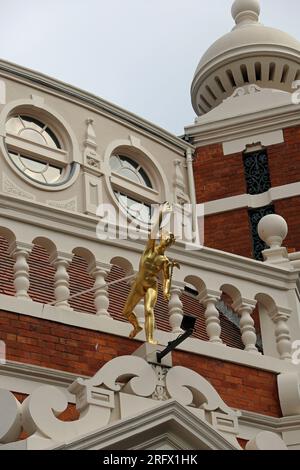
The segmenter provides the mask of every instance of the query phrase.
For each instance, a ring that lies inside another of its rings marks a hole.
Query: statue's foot
[[[155,340],[152,339],[148,341],[149,343],[153,345],[157,345],[159,343],[157,342],[159,341]]]
[[[143,330],[143,328],[139,326],[136,326],[132,331],[129,336],[129,338],[133,338],[139,333]]]

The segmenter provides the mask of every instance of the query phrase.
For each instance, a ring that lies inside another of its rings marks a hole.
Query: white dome
[[[202,57],[196,71],[191,88],[192,104],[197,115],[204,114],[212,109],[233,93],[236,88],[250,84],[256,84],[263,88],[271,88],[286,91],[291,91],[292,81],[300,79],[300,43],[288,34],[276,29],[264,26],[258,22],[260,8],[258,0],[236,0],[232,7],[232,12],[236,25],[233,30],[216,41]]]

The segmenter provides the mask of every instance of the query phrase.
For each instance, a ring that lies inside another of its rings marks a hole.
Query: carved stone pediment
[[[55,387],[47,385],[37,388],[21,405],[11,392],[0,390],[0,409],[2,418],[0,426],[0,448],[7,448],[6,444],[16,442],[16,448],[21,446],[17,439],[23,429],[28,435],[26,448],[49,448],[77,441],[81,436],[92,435],[112,426],[122,426],[127,420],[138,416],[140,420],[152,410],[157,410],[175,403],[181,410],[185,409],[193,423],[197,420],[208,432],[219,436],[223,443],[228,442],[229,448],[239,448],[237,441],[239,413],[227,406],[210,383],[194,371],[179,366],[170,368],[160,365],[151,364],[138,356],[120,356],[105,364],[91,379],[78,379],[70,385],[69,390],[76,398],[76,407],[80,414],[79,420],[64,422],[57,418],[68,406],[67,395]]]

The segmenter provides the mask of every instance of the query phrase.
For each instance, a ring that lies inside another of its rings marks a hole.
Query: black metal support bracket
[[[174,340],[168,343],[168,346],[162,351],[156,353],[157,361],[160,365],[162,359],[170,352],[173,350],[186,339],[193,334],[194,329],[189,329],[184,332],[184,333]]]

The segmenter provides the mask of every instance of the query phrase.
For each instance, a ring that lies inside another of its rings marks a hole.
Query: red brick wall
[[[7,351],[7,360],[31,364],[64,371],[91,376],[108,361],[117,356],[131,354],[140,344],[139,342],[99,332],[92,331],[6,312],[0,312],[0,339],[6,341]],[[280,416],[280,411],[275,374],[262,371],[184,352],[176,351],[174,355],[174,364],[188,367],[196,371],[209,380],[229,406],[257,412],[272,416]],[[74,415],[72,411],[70,417]]]
[[[273,145],[268,147],[269,165],[272,187],[274,187],[292,183],[300,180],[300,126],[284,129],[284,143]]]
[[[196,194],[197,203],[201,203],[246,193],[246,187],[242,155],[241,153],[224,156],[221,144],[214,144],[205,147],[201,147],[196,150],[194,165],[194,171]]]
[[[205,217],[204,230],[205,236],[204,241],[204,245],[208,247],[218,249],[224,251],[241,255],[247,257],[252,257],[252,242],[247,209],[240,209],[238,210],[211,215]]]
[[[282,216],[287,222],[289,228],[289,232],[287,237],[283,243],[289,250],[293,250],[300,251],[300,195],[297,197],[281,200],[274,202],[276,213]]]

